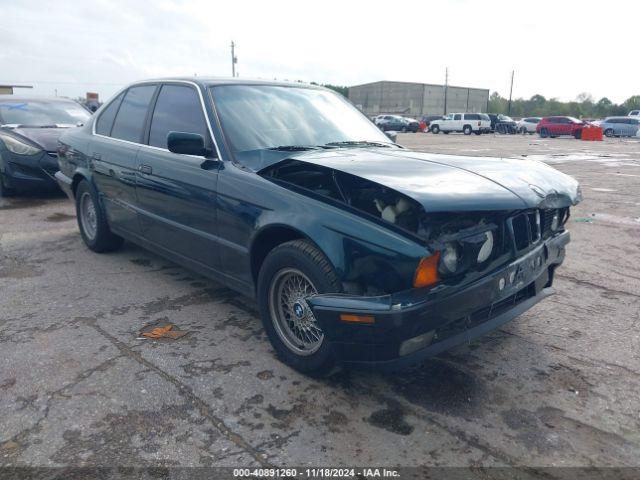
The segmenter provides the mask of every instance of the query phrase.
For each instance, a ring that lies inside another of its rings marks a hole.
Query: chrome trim
[[[198,84],[194,82],[185,80],[179,80],[166,79],[162,80],[149,80],[137,82],[128,85],[117,92],[112,98],[114,99],[121,93],[130,88],[137,86],[153,84],[160,86],[165,84],[178,83],[190,85],[196,89],[200,102],[202,111],[204,115],[208,131],[215,148],[216,153],[219,160],[223,161],[214,135],[209,116],[206,109],[202,92]],[[93,119],[91,132],[93,136],[99,137],[136,146],[157,150],[169,152],[168,149],[153,146],[102,135],[95,132],[96,124],[103,112],[99,112],[99,115]],[[104,105],[104,109],[113,102],[111,101]],[[181,154],[173,154],[181,157]]]

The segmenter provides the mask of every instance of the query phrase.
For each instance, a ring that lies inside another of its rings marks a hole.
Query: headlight
[[[441,263],[447,273],[455,273],[458,267],[459,258],[457,245],[453,243],[447,243],[444,249],[441,254]]]
[[[486,239],[482,245],[478,253],[477,259],[478,263],[482,263],[487,260],[490,256],[493,250],[494,243],[493,234],[490,230],[484,233]]]
[[[34,155],[42,151],[38,148],[24,142],[23,142],[12,136],[4,134],[0,134],[0,139],[4,143],[6,147],[9,151],[18,155]]]

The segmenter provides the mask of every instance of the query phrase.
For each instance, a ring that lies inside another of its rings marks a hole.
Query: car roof
[[[191,82],[205,87],[209,86],[228,85],[256,85],[293,87],[328,90],[323,86],[300,82],[270,80],[252,79],[248,79],[236,77],[164,77],[162,78],[153,78],[132,82],[129,86],[142,83],[169,82]]]

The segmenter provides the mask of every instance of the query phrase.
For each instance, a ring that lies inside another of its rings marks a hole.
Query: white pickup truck
[[[433,120],[430,124],[430,131],[435,134],[442,132],[447,134],[451,132],[461,132],[469,136],[472,132],[478,135],[482,133],[489,133],[491,129],[491,121],[488,115],[480,113],[453,113],[444,116],[442,120]]]

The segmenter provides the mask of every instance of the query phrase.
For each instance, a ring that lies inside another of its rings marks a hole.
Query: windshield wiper
[[[364,141],[339,141],[326,143],[324,146],[328,147],[335,146],[367,146],[386,147],[390,147],[394,144],[390,143],[387,143],[371,141],[367,141],[363,140]]]
[[[269,150],[284,151],[300,151],[315,150],[323,147],[316,146],[302,145],[280,145],[282,146],[270,147]]]

